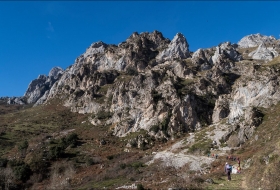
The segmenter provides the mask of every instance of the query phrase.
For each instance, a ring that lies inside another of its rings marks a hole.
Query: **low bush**
[[[6,167],[8,162],[9,161],[5,158],[0,158],[0,167]]]
[[[111,112],[103,111],[104,110],[100,111],[96,114],[97,119],[104,120],[102,119],[107,119],[111,117],[112,117],[113,114]]]
[[[16,160],[10,160],[8,163],[8,164],[12,169],[16,179],[18,180],[22,180],[24,182],[29,179],[30,176],[32,172],[31,171],[30,166],[22,161]]]

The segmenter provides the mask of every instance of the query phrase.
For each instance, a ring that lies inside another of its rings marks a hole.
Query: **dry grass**
[[[250,59],[252,58],[247,55],[258,48],[258,46],[255,47],[245,48],[238,48],[237,51],[241,54],[243,55],[243,59]]]
[[[154,151],[163,150],[171,146],[175,142],[169,141],[165,143],[155,141],[155,145],[146,151],[134,148],[130,149],[130,152],[123,152],[126,144],[125,138],[118,138],[110,134],[110,126],[92,126],[87,120],[90,115],[73,113],[61,105],[59,100],[55,100],[49,104],[31,108],[22,108],[18,110],[17,107],[7,108],[7,113],[0,115],[0,151],[1,157],[12,158],[17,152],[17,144],[28,139],[29,146],[25,160],[28,164],[32,161],[35,154],[39,155],[42,147],[47,147],[49,141],[47,137],[74,128],[79,138],[79,145],[76,147],[68,147],[65,152],[68,156],[57,159],[59,160],[49,162],[48,171],[50,178],[44,178],[38,174],[34,174],[30,180],[31,183],[35,189],[43,189],[52,184],[50,187],[85,189],[91,188],[96,189],[100,189],[104,187],[110,189],[125,185],[129,185],[134,183],[141,184],[146,188],[155,189],[160,189],[172,187],[192,187],[198,189],[242,189],[242,181],[246,180],[247,185],[254,188],[264,187],[258,183],[263,178],[263,184],[267,187],[277,189],[278,176],[275,167],[279,168],[280,136],[280,120],[278,116],[280,112],[280,104],[268,109],[261,109],[265,115],[263,123],[258,127],[255,134],[259,138],[253,138],[249,141],[233,154],[240,157],[243,165],[245,160],[251,157],[252,161],[250,169],[244,170],[242,175],[234,175],[233,181],[227,183],[226,178],[223,172],[223,166],[225,158],[221,157],[211,165],[211,173],[204,176],[197,176],[188,170],[186,166],[181,168],[163,167],[156,163],[146,167],[143,163],[149,160],[149,155]],[[204,137],[207,133],[211,134],[211,128],[204,128],[195,134],[196,142],[205,141]],[[215,184],[209,184],[202,182],[208,178],[214,179]],[[56,181],[57,176],[63,178],[64,183],[62,184]],[[203,151],[205,147],[207,150],[210,142],[200,147]],[[100,145],[101,138],[106,141],[106,145]],[[64,168],[57,167],[57,163],[63,163]],[[140,133],[135,133],[126,138],[132,138]],[[91,163],[88,162],[89,158],[93,158],[96,160]],[[268,164],[264,163],[268,160]]]
[[[280,63],[280,56],[279,56],[275,58],[271,61],[263,65],[271,66],[276,65]]]

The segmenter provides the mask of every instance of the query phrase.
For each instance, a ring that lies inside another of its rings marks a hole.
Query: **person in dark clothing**
[[[229,182],[231,179],[231,169],[230,165],[226,162],[225,167],[224,169],[226,174],[227,174],[228,180]]]
[[[240,161],[239,156],[237,159],[238,163],[238,167],[240,167]]]

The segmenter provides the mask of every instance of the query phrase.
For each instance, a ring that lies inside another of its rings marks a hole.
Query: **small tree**
[[[66,139],[66,141],[69,147],[69,144],[72,148],[73,147],[77,146],[78,140],[78,135],[75,133],[70,134]]]
[[[65,148],[59,145],[55,145],[55,146],[50,147],[49,151],[48,158],[52,160],[56,159],[62,156],[64,153]]]

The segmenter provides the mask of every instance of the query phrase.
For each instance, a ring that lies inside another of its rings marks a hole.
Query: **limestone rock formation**
[[[216,47],[216,49],[215,53],[212,58],[213,64],[220,64],[227,58],[233,61],[238,61],[242,60],[242,56],[240,55],[236,49],[238,47],[235,45],[233,45],[229,42],[225,42]]]
[[[263,43],[261,43],[256,50],[252,51],[248,56],[250,56],[254,59],[261,60],[270,61],[279,55],[277,51],[272,47],[265,47],[267,46]]]
[[[31,82],[28,87],[27,91],[25,92],[24,96],[27,100],[27,103],[36,103],[40,98],[44,96],[44,95],[60,77],[62,75],[63,71],[60,67],[53,67],[49,73],[49,76],[43,75],[39,75],[38,78],[32,81]],[[40,103],[43,102],[42,100]]]
[[[26,101],[24,97],[9,97],[7,101],[7,104],[17,104],[22,105],[26,104]]]
[[[212,69],[210,68],[214,65],[213,64],[211,57],[210,52],[209,50],[204,50],[200,48],[201,49],[199,49],[193,53],[191,60],[193,64],[194,64],[200,67],[201,70],[205,70]]]
[[[187,42],[185,37],[181,33],[177,33],[176,35],[168,46],[168,48],[164,49],[157,57],[157,59],[162,61],[174,59],[185,59],[189,57],[190,57],[189,46],[189,45]]]
[[[260,124],[262,116],[257,107],[267,107],[280,101],[279,80],[279,69],[275,65],[263,64],[263,60],[270,60],[279,54],[278,41],[272,37],[263,36],[259,34],[247,36],[241,39],[238,45],[228,42],[222,43],[215,48],[199,49],[193,53],[189,51],[189,45],[185,37],[179,33],[171,41],[163,36],[160,32],[155,31],[151,33],[146,32],[138,34],[136,31],[123,42],[116,45],[109,45],[102,42],[93,43],[85,52],[76,59],[74,64],[68,67],[64,72],[60,68],[55,68],[50,72],[49,76],[41,75],[31,82],[24,96],[27,103],[42,104],[58,96],[64,104],[74,112],[91,114],[89,120],[94,126],[103,125],[110,126],[110,132],[117,136],[125,136],[131,132],[148,131],[148,134],[156,138],[170,139],[179,134],[194,131],[214,123],[218,124],[224,122],[231,127],[223,138],[233,146],[237,146],[243,143],[252,136],[255,128]],[[142,135],[135,139],[136,146],[141,147],[143,143],[149,144]],[[255,52],[245,53],[246,48],[255,47],[259,45]],[[248,59],[247,54],[251,55],[253,59]],[[12,101],[21,102],[17,99]]]
[[[280,99],[280,94],[279,85],[277,81],[279,80],[278,73],[280,71],[276,71],[273,69],[263,67],[264,70],[260,72],[260,71],[256,70],[254,75],[251,75],[250,78],[244,78],[236,83],[235,87],[231,94],[230,103],[229,102],[230,107],[229,122],[234,123],[235,121],[240,119],[240,117],[244,117],[244,112],[246,108],[253,107],[264,107],[266,108],[272,105],[277,103]]]
[[[268,36],[262,35],[258,33],[259,34],[254,34],[248,35],[244,37],[238,42],[238,46],[241,48],[245,48],[256,47],[262,44],[270,45],[274,44],[276,40],[275,37],[271,36]]]

